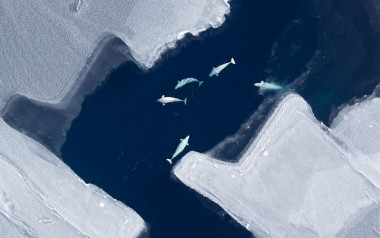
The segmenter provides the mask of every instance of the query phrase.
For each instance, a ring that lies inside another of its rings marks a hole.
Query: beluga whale
[[[176,89],[180,88],[190,83],[194,82],[198,82],[198,83],[200,87],[203,83],[203,81],[199,81],[198,79],[194,78],[193,78],[189,77],[191,78],[186,78],[179,81],[178,82],[175,88]]]
[[[187,103],[187,98],[186,98],[183,100],[177,98],[171,97],[165,97],[163,94],[162,97],[158,99],[157,98],[157,102],[163,103],[161,104],[164,106],[166,106],[164,105],[168,103],[179,102],[184,102],[185,106]]]
[[[180,139],[181,141],[177,147],[174,153],[171,158],[165,159],[171,164],[172,164],[172,160],[185,149],[186,146],[189,146],[188,142],[190,137],[189,134],[186,138],[182,139]]]
[[[235,60],[232,58],[231,57],[231,61],[227,63],[221,65],[215,68],[214,66],[211,72],[210,71],[209,77],[211,77],[215,75],[218,76],[220,72],[224,69],[230,64],[233,63],[231,64],[236,64]]]
[[[282,87],[278,85],[273,83],[270,83],[262,81],[259,83],[255,83],[254,86],[258,87],[262,90],[281,90],[282,88]]]

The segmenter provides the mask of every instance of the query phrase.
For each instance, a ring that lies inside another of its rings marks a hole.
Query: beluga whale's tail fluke
[[[168,158],[169,159],[165,159],[171,164],[172,164],[172,159]]]
[[[233,59],[235,58],[231,58],[231,62],[232,64],[236,64],[235,60]]]
[[[187,104],[187,99],[186,97],[183,101],[186,106]]]

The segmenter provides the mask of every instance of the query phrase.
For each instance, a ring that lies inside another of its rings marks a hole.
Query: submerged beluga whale
[[[227,63],[221,65],[215,68],[214,66],[211,72],[210,71],[209,77],[211,77],[215,75],[218,76],[220,72],[224,69],[230,64],[233,63],[231,64],[236,64],[235,60],[232,58],[231,57],[231,61]]]
[[[179,102],[184,102],[185,106],[187,103],[187,98],[186,98],[183,100],[177,98],[171,97],[165,97],[165,95],[162,95],[162,97],[158,99],[157,98],[157,102],[163,103],[161,104],[164,106],[166,106],[164,105],[168,103]]]
[[[259,83],[255,83],[254,86],[258,87],[262,90],[281,90],[282,88],[282,87],[278,85],[273,83],[270,83],[262,81]]]
[[[190,83],[194,82],[198,82],[198,83],[200,87],[203,83],[203,81],[199,81],[198,79],[190,77],[191,78],[186,78],[179,81],[178,82],[175,88],[176,89],[180,88]]]
[[[182,139],[181,140],[181,141],[177,147],[174,153],[171,158],[165,159],[171,164],[172,164],[172,160],[180,153],[184,150],[186,146],[190,146],[189,145],[188,143],[190,135],[189,137],[189,134],[186,138]]]

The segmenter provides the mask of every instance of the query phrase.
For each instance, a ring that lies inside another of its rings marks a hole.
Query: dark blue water
[[[85,100],[79,117],[74,120],[62,150],[63,160],[86,182],[95,184],[117,199],[134,209],[150,226],[149,237],[251,237],[250,233],[236,222],[220,208],[186,187],[171,175],[171,166],[164,160],[173,153],[181,138],[190,135],[190,146],[185,152],[192,150],[203,152],[210,149],[229,135],[234,134],[242,123],[256,110],[265,97],[258,94],[252,83],[274,76],[277,82],[285,86],[291,82],[303,71],[315,52],[318,40],[318,18],[306,11],[304,5],[297,1],[285,0],[268,0],[264,1],[242,0],[231,2],[232,12],[222,29],[211,30],[202,35],[201,39],[194,40],[173,57],[164,56],[165,60],[151,72],[144,74],[132,63],[126,63],[111,73],[105,83]],[[319,96],[328,102],[320,111],[320,119],[327,121],[331,106],[351,97],[353,93],[342,96],[327,87],[304,87],[299,85],[295,88],[304,96],[308,96],[312,105],[318,105]],[[211,68],[228,61],[233,56],[237,63],[224,70],[218,78],[208,78]],[[206,81],[201,88],[194,84],[174,91],[177,80],[188,77],[193,77]],[[188,97],[188,105],[179,104],[170,104],[164,107],[155,100],[163,95],[181,98]],[[324,81],[315,80],[324,86]],[[271,48],[276,41],[277,47]]]

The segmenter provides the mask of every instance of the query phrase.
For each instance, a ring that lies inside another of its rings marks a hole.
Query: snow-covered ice
[[[230,7],[226,0],[160,0],[134,0],[101,2],[92,0],[44,0],[26,1],[0,1],[0,31],[2,36],[0,40],[0,110],[4,111],[5,102],[16,95],[22,95],[37,102],[53,104],[61,108],[67,106],[81,79],[91,71],[92,64],[101,51],[103,46],[113,38],[120,38],[129,48],[129,52],[137,64],[142,68],[151,68],[165,50],[176,46],[176,42],[189,33],[196,35],[207,28],[221,26]],[[86,184],[62,162],[44,147],[35,141],[9,127],[1,118],[0,120],[0,230],[3,237],[137,237],[145,227],[145,223],[135,212],[123,204],[113,199],[97,187]],[[29,128],[21,128],[24,132]]]
[[[345,107],[334,120],[331,126],[332,133],[340,140],[343,146],[352,156],[348,157],[354,168],[363,173],[373,183],[380,189],[380,98],[373,95],[367,98],[363,101],[350,106]]]
[[[72,88],[82,69],[86,69],[91,60],[89,59],[98,43],[107,38],[118,37],[124,41],[129,47],[132,55],[141,66],[147,68],[151,67],[163,51],[174,46],[176,41],[181,38],[188,32],[195,35],[208,28],[220,26],[224,20],[225,14],[229,12],[229,5],[223,0],[160,0],[128,0],[124,1],[112,0],[105,2],[90,0],[55,0],[45,1],[41,0],[29,1],[0,1],[0,29],[1,33],[0,44],[0,110],[8,98],[16,94],[24,95],[34,100],[49,103],[59,103]]]
[[[378,165],[380,148],[379,144],[380,106],[379,98],[372,97],[357,105],[345,109],[338,116],[331,130],[316,120],[308,104],[298,95],[288,94],[277,106],[257,136],[243,152],[238,164],[220,161],[205,154],[194,152],[187,153],[173,169],[175,175],[185,184],[217,203],[241,224],[258,237],[380,237],[380,191],[378,187],[379,175]]]
[[[16,131],[0,120],[0,223],[1,237],[137,237],[146,227],[142,218],[135,212],[120,202],[113,199],[103,191],[95,186],[86,184],[68,167],[43,146],[26,136]]]

